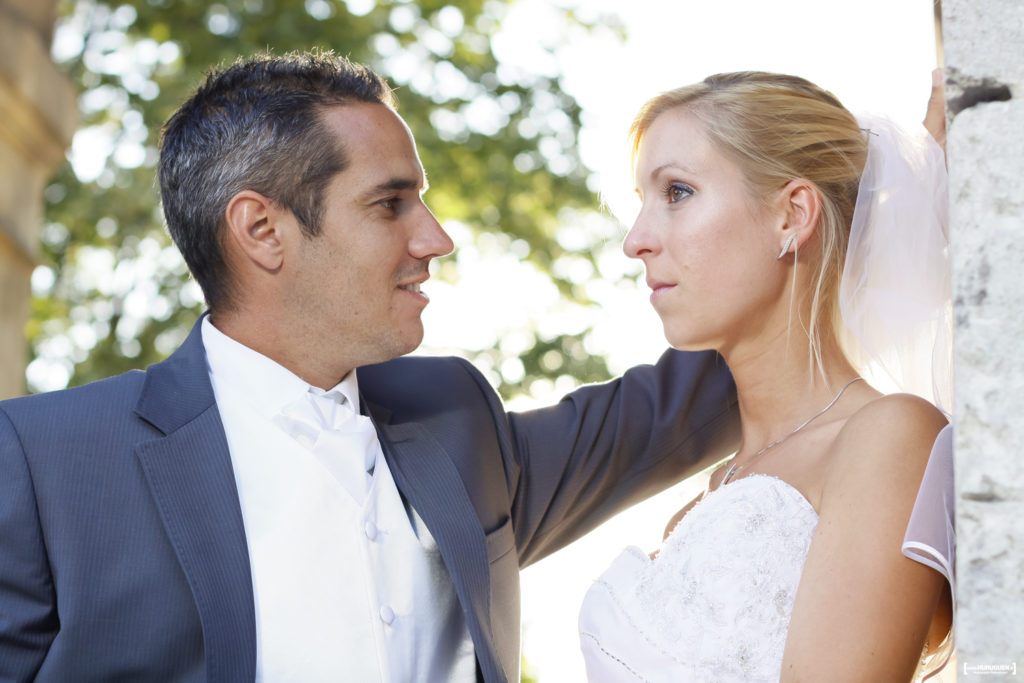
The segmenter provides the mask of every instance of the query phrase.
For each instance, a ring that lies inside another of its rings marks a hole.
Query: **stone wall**
[[[955,319],[955,431],[958,553],[958,675],[965,681],[985,672],[984,667],[1020,666],[1024,677],[1024,399],[1024,3],[1019,0],[943,0],[943,39],[947,71],[948,139]]]
[[[38,233],[43,211],[43,192],[49,178],[64,158],[64,151],[70,143],[77,120],[76,95],[70,84],[51,62],[49,51],[57,4],[56,0],[0,0],[0,398],[22,394],[25,389],[24,371],[27,352],[24,331],[30,304],[30,276],[38,260]]]

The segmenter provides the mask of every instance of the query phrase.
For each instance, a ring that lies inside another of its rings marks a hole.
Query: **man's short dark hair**
[[[384,80],[367,67],[325,51],[277,56],[262,54],[240,59],[226,68],[213,68],[197,91],[169,119],[161,132],[159,178],[164,214],[171,235],[202,290],[210,309],[231,307],[234,296],[222,249],[224,215],[231,197],[244,190],[256,191],[293,212],[307,237],[320,234],[323,193],[331,178],[347,166],[345,150],[333,143],[320,115],[326,107],[361,102],[394,105],[393,93]]]

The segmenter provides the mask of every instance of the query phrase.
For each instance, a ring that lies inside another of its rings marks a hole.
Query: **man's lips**
[[[422,298],[429,301],[429,297],[425,293],[421,291],[421,284],[426,281],[429,277],[421,277],[414,281],[401,284],[399,284],[397,288],[408,292]]]

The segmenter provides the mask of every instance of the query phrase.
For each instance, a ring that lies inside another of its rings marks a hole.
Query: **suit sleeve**
[[[627,371],[622,378],[605,384],[582,387],[551,407],[509,416],[517,474],[512,483],[513,519],[521,566],[526,566],[582,536],[619,511],[707,467],[735,450],[740,432],[735,387],[723,359],[716,353],[667,351],[655,366],[640,366]]]
[[[20,440],[10,420],[0,406],[0,683],[31,680],[39,669],[58,627],[55,605],[55,595],[38,515],[32,480]]]

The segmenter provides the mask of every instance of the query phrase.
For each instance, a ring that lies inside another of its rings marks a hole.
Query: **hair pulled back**
[[[662,93],[644,104],[630,128],[634,160],[644,136],[656,118],[667,111],[682,108],[702,122],[714,146],[739,165],[754,198],[765,198],[794,179],[807,179],[817,188],[821,201],[821,213],[817,232],[820,243],[820,260],[814,282],[808,331],[813,356],[820,365],[822,328],[834,335],[840,328],[838,294],[860,179],[867,156],[866,137],[854,117],[833,94],[800,77],[762,72],[739,72],[712,75],[699,83]]]

